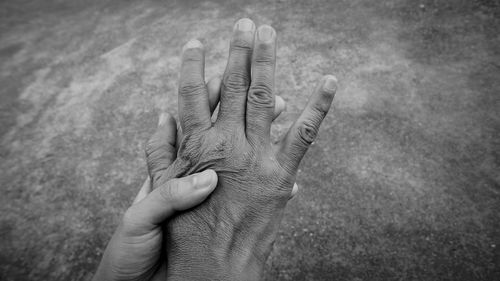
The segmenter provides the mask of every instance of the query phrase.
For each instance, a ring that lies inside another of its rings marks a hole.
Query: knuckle
[[[238,71],[231,71],[231,72],[224,76],[224,78],[222,82],[225,90],[231,92],[242,92],[247,90],[248,88],[249,83],[249,79],[248,75]]]
[[[298,128],[297,132],[298,136],[300,142],[305,145],[309,145],[314,141],[317,136],[318,132],[318,130],[317,126],[315,126],[313,122],[307,121],[303,121]]]
[[[245,53],[251,53],[253,48],[253,42],[251,42],[248,40],[241,38],[233,38],[231,43],[231,47],[232,51],[240,52]]]
[[[184,112],[182,112],[179,117],[185,129],[184,129],[186,133],[192,133],[197,130],[203,130],[207,124],[207,120],[202,118],[198,118],[197,116],[192,116],[194,115]]]
[[[248,98],[249,102],[258,105],[262,107],[267,107],[274,108],[274,105],[275,101],[273,95],[272,90],[268,83],[259,83],[259,84],[252,86],[248,94]]]
[[[255,56],[255,62],[259,64],[268,65],[274,65],[276,60],[272,47],[268,44],[260,44],[257,46],[257,50]]]
[[[321,103],[316,103],[311,106],[311,109],[314,115],[315,116],[319,119],[322,120],[326,115],[329,110],[329,104]]]
[[[277,188],[273,189],[272,192],[274,194],[272,194],[275,198],[279,198],[280,200],[285,202],[288,201],[292,192],[292,187],[287,180],[281,179],[282,180],[278,180],[276,183]]]
[[[179,87],[179,94],[187,96],[192,95],[196,95],[205,90],[205,84],[199,81],[192,81],[195,79],[191,79],[182,82]]]
[[[201,138],[196,137],[196,134],[189,134],[191,135],[186,135],[181,141],[178,147],[177,158],[187,162],[185,163],[195,162],[199,159],[200,155],[200,148],[203,147],[203,143],[201,139]]]
[[[273,66],[275,65],[275,58],[269,55],[259,54],[261,55],[256,56],[255,58],[255,62],[258,66],[259,67],[267,67],[268,71],[271,71]]]

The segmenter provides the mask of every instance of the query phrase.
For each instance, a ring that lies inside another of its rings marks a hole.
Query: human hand
[[[152,191],[151,177],[147,178],[133,202],[131,207],[127,210],[121,222],[107,246],[101,262],[93,280],[166,280],[166,260],[162,258],[165,252],[163,243],[167,238],[163,231],[162,226],[176,211],[186,210],[195,206],[204,200],[215,188],[217,181],[217,176],[213,170],[205,170],[204,172],[195,174],[182,178],[170,180]],[[176,158],[176,136],[178,136],[175,120],[169,115],[165,113],[160,115],[158,129],[148,142],[146,151],[149,174],[163,165],[169,166]],[[221,80],[217,77],[210,80],[206,85],[211,113],[219,102]],[[275,118],[285,109],[286,105],[283,99],[276,97],[276,104],[274,112]]]
[[[160,186],[169,180],[210,168],[218,173],[218,187],[206,201],[188,212],[183,212],[172,218],[166,226],[169,237],[167,243],[167,275],[172,280],[254,280],[259,278],[274,241],[283,210],[290,196],[298,166],[309,145],[314,141],[322,121],[329,109],[337,87],[337,82],[334,76],[325,76],[317,87],[301,115],[280,142],[271,145],[270,130],[275,104],[273,91],[276,54],[276,32],[269,26],[260,26],[254,40],[255,26],[249,19],[242,19],[236,23],[231,44],[228,62],[223,79],[220,101],[220,109],[216,122],[212,125],[209,101],[204,81],[204,50],[200,41],[194,40],[187,43],[183,51],[179,90],[179,119],[183,133],[178,144],[176,160],[170,166],[160,165],[155,169],[150,169],[153,186]]]
[[[131,207],[126,211],[120,224],[109,242],[93,280],[164,280],[166,276],[166,265],[165,260],[161,258],[165,253],[163,246],[165,237],[161,225],[177,211],[182,211],[194,207],[204,200],[216,188],[217,176],[213,170],[208,169],[203,172],[177,179],[172,179],[153,190],[149,176],[136,196]],[[165,122],[168,117],[161,117],[158,132],[154,135],[162,135],[162,141],[155,144],[169,150],[170,143],[175,143],[175,134],[176,130],[175,123]],[[168,153],[162,153],[163,160],[171,163],[175,156]]]

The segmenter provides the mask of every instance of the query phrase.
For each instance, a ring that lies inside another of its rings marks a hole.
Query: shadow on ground
[[[285,130],[300,111],[315,82],[325,73],[336,73],[341,85],[332,111],[302,165],[298,178],[301,192],[289,205],[266,274],[266,280],[500,280],[500,76],[499,27],[500,9],[498,1],[299,1],[285,0],[243,4],[236,1],[1,1],[0,6],[0,89],[1,182],[0,213],[0,280],[89,280],[115,225],[145,176],[143,145],[154,129],[158,110],[176,111],[176,85],[180,46],[192,37],[206,38],[208,77],[223,73],[232,23],[240,17],[250,17],[258,23],[273,24],[279,35],[277,90],[288,102],[288,112],[278,119],[272,133],[277,136]]]

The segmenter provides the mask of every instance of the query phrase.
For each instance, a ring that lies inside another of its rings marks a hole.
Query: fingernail
[[[275,32],[273,28],[272,27],[267,25],[262,25],[264,26],[259,27],[258,32],[258,39],[263,42],[268,42],[273,40]]]
[[[237,30],[245,32],[252,31],[255,29],[255,25],[254,25],[253,21],[247,18],[243,18],[238,21],[235,26]]]
[[[183,49],[186,50],[186,49],[203,48],[203,44],[198,40],[196,39],[192,39],[185,44]]]
[[[336,91],[337,87],[337,82],[338,84],[336,77],[332,75],[327,75],[326,78],[326,80],[324,84],[323,88],[325,91],[332,92]]]
[[[166,113],[162,112],[159,117],[158,126],[162,126],[165,125],[167,120],[168,116]]]
[[[194,184],[194,185],[196,189],[201,189],[210,187],[215,182],[217,177],[215,171],[209,169],[195,175]]]

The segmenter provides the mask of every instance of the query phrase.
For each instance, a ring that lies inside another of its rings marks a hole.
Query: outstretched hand
[[[169,238],[166,242],[167,276],[174,280],[259,280],[265,262],[271,250],[286,203],[290,197],[298,166],[310,144],[314,141],[320,126],[330,107],[337,88],[337,80],[331,75],[324,76],[314,91],[305,109],[280,142],[272,145],[270,135],[271,123],[275,114],[274,79],[276,56],[276,33],[272,27],[265,25],[257,29],[250,19],[242,19],[236,23],[231,41],[229,58],[222,82],[220,97],[220,108],[216,122],[212,123],[209,95],[204,80],[204,46],[197,40],[188,41],[183,50],[179,90],[179,119],[182,130],[175,152],[177,157],[170,166],[157,161],[150,169],[154,187],[160,187],[172,179],[209,169],[216,170],[218,177],[217,189],[205,201],[194,209],[175,215],[166,226]]]
[[[332,76],[325,76],[318,85],[301,115],[280,142],[271,145],[270,136],[271,121],[284,109],[284,101],[273,94],[276,53],[276,32],[269,26],[262,26],[256,31],[254,23],[247,18],[236,23],[231,43],[228,63],[222,80],[216,79],[204,84],[204,48],[200,41],[194,40],[187,43],[183,49],[179,96],[179,118],[181,129],[178,133],[175,120],[168,114],[161,114],[158,129],[149,142],[146,150],[149,176],[131,207],[127,210],[121,223],[107,247],[94,280],[158,280],[167,278],[178,280],[259,280],[266,259],[272,247],[286,202],[297,189],[293,184],[298,166],[309,145],[314,141],[322,121],[329,109],[336,90],[336,79]],[[213,111],[219,102],[220,108],[216,123],[211,122]]]

